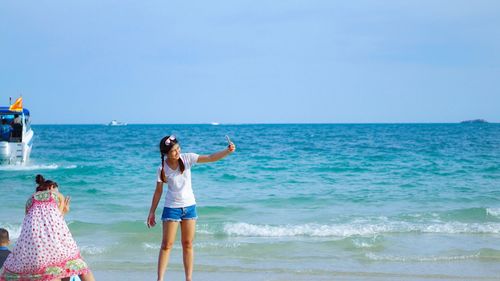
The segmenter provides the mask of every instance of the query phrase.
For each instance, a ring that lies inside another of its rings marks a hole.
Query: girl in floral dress
[[[28,200],[26,204],[26,215],[23,222],[21,233],[12,252],[8,257],[0,274],[0,281],[9,280],[23,281],[27,280],[46,281],[67,280],[74,275],[79,275],[82,281],[94,281],[93,275],[84,261],[64,219],[63,215],[69,211],[69,197],[64,197],[57,189],[57,184],[51,180],[45,181],[42,176],[38,174],[37,179],[38,186],[36,191]]]

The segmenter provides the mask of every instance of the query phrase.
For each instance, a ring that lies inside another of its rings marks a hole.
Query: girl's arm
[[[153,196],[151,205],[149,213],[147,220],[147,224],[148,228],[153,227],[156,225],[155,216],[155,212],[162,195],[163,189],[163,182],[157,182],[155,191]]]
[[[200,155],[198,158],[197,163],[205,163],[214,162],[219,160],[234,152],[236,148],[236,146],[231,142],[227,148],[218,152],[208,155]]]
[[[70,206],[70,200],[71,200],[70,196],[68,196],[64,197],[63,194],[62,194],[58,192],[57,195],[59,199],[59,204],[58,206],[59,210],[63,216],[67,213],[69,212]]]

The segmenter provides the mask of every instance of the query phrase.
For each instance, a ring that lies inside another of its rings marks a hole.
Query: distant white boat
[[[220,125],[220,123],[216,122],[211,122],[211,125]]]
[[[118,120],[113,120],[107,124],[109,125],[107,126],[126,126],[127,124],[128,123],[117,121]]]

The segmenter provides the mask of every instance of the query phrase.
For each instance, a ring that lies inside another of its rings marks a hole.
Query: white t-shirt
[[[166,159],[164,163],[164,171],[167,178],[167,183],[168,187],[165,198],[165,207],[172,208],[182,208],[196,204],[191,181],[191,167],[197,163],[199,155],[194,153],[182,153],[180,157],[185,165],[185,171],[181,174],[179,166],[176,170],[172,170],[167,164]],[[160,165],[157,172],[157,182],[162,182],[161,177],[161,165]]]

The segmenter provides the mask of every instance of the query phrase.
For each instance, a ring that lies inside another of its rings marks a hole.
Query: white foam
[[[103,253],[107,250],[105,248],[93,246],[80,246],[80,248],[81,252],[90,255],[98,255]]]
[[[160,248],[158,243],[142,243],[143,248],[146,249],[152,249],[156,250]]]
[[[314,224],[292,225],[279,225],[275,226],[269,225],[259,225],[244,223],[229,223],[224,226],[224,233],[234,236],[255,237],[294,237],[299,236],[322,237],[340,237],[363,236],[371,236],[384,233],[409,233],[413,232],[426,233],[438,233],[453,234],[458,233],[481,234],[500,234],[500,223],[434,223],[430,224],[420,223],[394,222],[366,223],[356,222],[349,224],[340,224],[326,225]]]
[[[487,214],[492,216],[499,217],[500,217],[500,208],[487,208],[486,210]]]
[[[368,240],[364,239],[353,239],[352,241],[355,247],[358,248],[372,248],[376,246],[376,242],[378,238],[377,237],[379,236],[374,236]]]
[[[229,242],[225,243],[209,242],[202,242],[198,243],[195,243],[195,248],[224,248],[228,249],[237,248],[241,246],[241,244],[239,243],[234,242],[234,243]]]
[[[445,261],[464,260],[480,258],[480,254],[478,253],[470,255],[445,256],[417,256],[411,257],[388,255],[379,255],[372,253],[367,253],[365,256],[369,259],[375,261],[380,261],[403,262],[426,262]]]
[[[374,247],[374,245],[366,242],[360,241],[353,241],[353,242],[357,249],[358,248],[370,248]]]
[[[215,233],[212,231],[210,226],[206,224],[197,224],[196,234],[202,234],[211,235]]]
[[[442,233],[453,234],[460,233],[483,234],[500,234],[500,223],[469,223],[449,222],[451,223],[446,223],[426,225],[420,225],[412,226],[414,231],[428,233]]]
[[[223,243],[213,242],[196,242],[194,245],[195,248],[214,248],[219,249],[223,248],[227,249],[231,249],[240,247],[241,245],[240,243],[232,242]],[[144,242],[143,244],[142,242],[142,247],[147,250],[159,250],[160,248],[160,242],[156,243],[148,243]],[[178,243],[174,243],[174,248],[179,248],[181,247]]]
[[[323,237],[332,236],[347,237],[355,235],[371,235],[376,233],[387,232],[391,230],[385,225],[366,225],[362,227],[354,225],[321,225],[315,224],[293,225],[280,226],[260,225],[256,225],[244,223],[237,223],[233,224],[226,224],[224,227],[224,232],[229,235],[242,236],[278,237],[297,236],[304,236]]]
[[[159,243],[145,243],[147,242],[142,243],[142,248],[147,250],[151,250],[151,249],[155,250],[159,250],[160,249],[161,241],[157,242]],[[175,243],[173,247],[175,249],[180,249],[181,247],[180,243]]]
[[[4,165],[0,166],[0,170],[5,171],[22,171],[41,170],[51,170],[58,169],[60,165],[55,164],[37,165],[31,165],[27,164],[29,165]]]
[[[214,232],[207,230],[196,230],[196,233],[199,234],[213,235],[214,233]]]
[[[77,165],[71,164],[73,165],[62,166],[55,164],[29,164],[25,165],[19,164],[17,165],[4,165],[0,166],[0,171],[24,171],[41,170],[45,170],[66,169],[73,169],[77,168]]]

